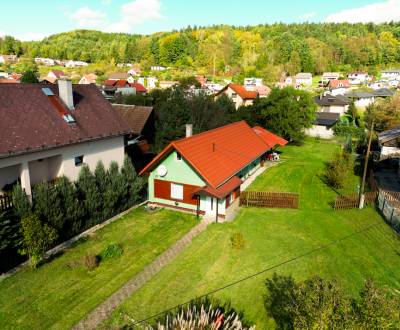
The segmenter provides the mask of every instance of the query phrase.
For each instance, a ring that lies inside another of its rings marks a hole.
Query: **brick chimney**
[[[72,84],[71,80],[65,78],[61,78],[57,80],[59,91],[59,96],[61,100],[62,100],[69,110],[74,110],[73,95]]]

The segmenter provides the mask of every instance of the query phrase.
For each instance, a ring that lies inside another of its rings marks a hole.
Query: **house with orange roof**
[[[223,94],[227,95],[234,103],[237,110],[240,106],[245,106],[252,105],[254,101],[259,95],[257,91],[251,91],[247,90],[244,86],[238,84],[232,83],[230,83],[217,93],[216,96],[217,97],[221,96]]]
[[[259,168],[263,166],[267,155],[274,147],[286,145],[287,141],[260,127],[251,128],[244,120],[194,135],[192,135],[192,125],[186,125],[186,137],[172,142],[141,171],[140,175],[148,177],[148,197],[150,205],[160,206],[204,215],[217,221],[231,220],[238,210],[241,187],[246,180],[260,173]]]

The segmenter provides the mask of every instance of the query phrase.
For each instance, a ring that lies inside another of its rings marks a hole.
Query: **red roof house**
[[[338,80],[334,79],[329,81],[327,86],[332,89],[343,88],[348,88],[350,87],[350,83],[349,80]]]
[[[244,120],[218,128],[171,142],[159,155],[140,172],[141,175],[149,175],[149,201],[154,204],[196,212],[221,218],[230,218],[237,207],[241,183],[253,175],[262,164],[267,153],[277,145],[285,145],[287,141],[259,127],[252,129]]]
[[[231,84],[226,85],[223,89],[216,94],[216,98],[223,94],[227,95],[235,104],[236,109],[237,109],[241,106],[246,106],[251,105],[256,98],[258,98],[259,94],[257,91],[248,91],[244,86],[237,84],[233,83],[229,83]]]

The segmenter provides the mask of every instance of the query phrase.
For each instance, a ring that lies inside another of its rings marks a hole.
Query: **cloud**
[[[120,12],[121,12],[121,19],[117,22],[111,23],[106,27],[106,31],[111,32],[132,32],[134,26],[138,25],[149,20],[161,19],[163,17],[161,13],[161,0],[135,0],[122,5]]]
[[[67,13],[67,16],[73,20],[77,22],[80,27],[97,27],[101,25],[102,21],[106,16],[106,14],[101,11],[95,10],[90,9],[90,8],[85,6],[80,8],[74,12],[72,13]]]
[[[318,14],[315,12],[308,12],[310,13],[306,13],[300,16],[301,19],[306,20],[307,20],[316,16]]]
[[[112,2],[112,0],[103,0],[100,2],[104,5],[110,5]]]
[[[387,1],[367,5],[357,8],[343,10],[339,12],[330,15],[324,20],[327,22],[340,22],[359,23],[357,22],[365,23],[372,22],[377,23],[381,23],[391,21],[400,21],[400,0],[385,0]]]

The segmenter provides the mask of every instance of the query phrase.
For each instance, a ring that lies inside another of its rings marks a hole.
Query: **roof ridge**
[[[239,121],[227,124],[223,126],[221,126],[205,131],[195,134],[189,137],[185,137],[177,140],[173,140],[171,143],[181,142],[182,141],[186,141],[189,139],[190,139],[203,135],[209,134],[210,132],[214,132],[221,129],[228,127],[234,126],[240,124],[240,123],[244,123],[246,125],[251,128],[245,120],[241,120]]]

